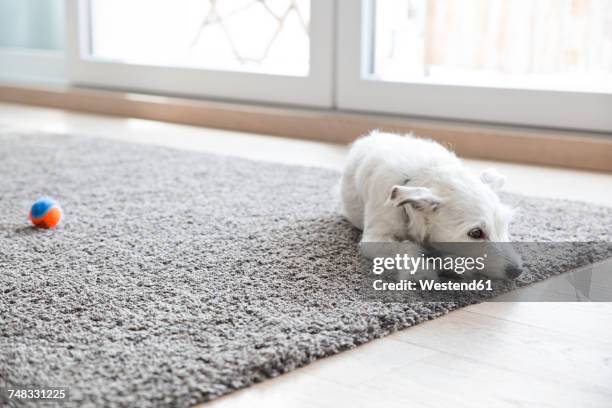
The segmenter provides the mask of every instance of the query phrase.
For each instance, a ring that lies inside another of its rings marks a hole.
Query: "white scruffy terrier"
[[[353,225],[363,231],[362,243],[404,242],[412,247],[413,256],[419,256],[423,251],[423,247],[435,243],[458,242],[484,242],[498,250],[497,264],[488,267],[483,273],[492,278],[517,278],[521,273],[521,260],[508,244],[494,244],[509,242],[508,227],[513,211],[501,203],[496,191],[504,185],[506,179],[494,169],[485,170],[478,178],[467,171],[460,160],[454,154],[436,142],[411,136],[403,136],[375,131],[356,141],[350,150],[341,183],[341,196],[344,214]]]

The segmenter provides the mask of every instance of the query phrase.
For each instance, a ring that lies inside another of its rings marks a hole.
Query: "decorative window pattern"
[[[309,25],[310,19],[310,0],[160,0],[153,2],[145,0],[91,0],[91,57],[133,64],[192,67],[226,71],[231,70],[298,76],[308,76],[310,53]]]

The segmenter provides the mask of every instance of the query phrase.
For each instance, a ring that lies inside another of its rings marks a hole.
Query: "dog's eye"
[[[482,229],[480,228],[474,228],[468,232],[468,236],[473,239],[484,239],[485,235]]]

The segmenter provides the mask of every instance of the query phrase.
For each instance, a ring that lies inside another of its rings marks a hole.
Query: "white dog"
[[[468,172],[456,155],[434,141],[374,131],[369,135],[356,141],[350,150],[341,183],[341,199],[345,217],[356,227],[363,231],[362,243],[404,242],[412,246],[413,256],[419,256],[423,251],[423,247],[442,242],[485,242],[498,250],[498,263],[482,272],[492,278],[517,278],[521,273],[521,260],[508,244],[493,244],[509,242],[508,227],[513,211],[502,203],[495,192],[505,184],[505,178],[493,169],[484,171],[479,178]]]

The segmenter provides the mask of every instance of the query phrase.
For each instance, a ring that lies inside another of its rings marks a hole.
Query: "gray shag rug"
[[[388,303],[363,300],[360,296],[358,233],[337,213],[333,191],[339,173],[321,169],[289,166],[83,137],[4,132],[0,137],[0,384],[33,384],[41,386],[67,386],[79,406],[148,407],[187,407],[278,375],[314,361],[446,313],[465,304],[453,303]],[[519,241],[610,241],[612,209],[580,203],[505,195],[503,200],[521,208],[511,233]],[[59,199],[67,218],[58,230],[46,231],[29,227],[26,218],[30,202],[43,194]],[[522,284],[540,280],[560,271],[533,268],[523,275]]]

